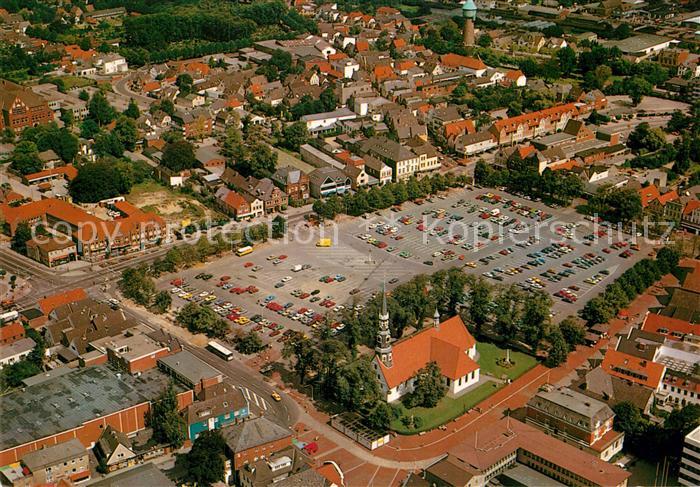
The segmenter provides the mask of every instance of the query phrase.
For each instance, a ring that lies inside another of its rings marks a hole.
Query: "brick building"
[[[268,457],[273,454],[291,446],[292,442],[292,435],[290,431],[263,417],[258,417],[230,427],[222,429],[222,433],[226,442],[229,455],[233,462],[233,470],[239,470],[245,465]]]
[[[8,127],[16,131],[20,131],[27,127],[33,127],[41,124],[50,123],[53,119],[53,113],[46,100],[29,89],[7,80],[0,80],[0,112],[2,116],[0,122],[0,128],[4,127]]]
[[[526,422],[534,425],[548,434],[560,440],[577,447],[607,461],[623,449],[624,433],[613,431],[614,411],[605,403],[568,388],[553,389],[537,392],[527,405]]]

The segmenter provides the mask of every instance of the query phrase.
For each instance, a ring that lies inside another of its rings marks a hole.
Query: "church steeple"
[[[390,329],[389,328],[389,315],[387,305],[385,283],[382,284],[382,308],[379,317],[379,328],[377,336],[377,343],[375,349],[377,355],[383,364],[387,367],[391,367],[393,363]]]

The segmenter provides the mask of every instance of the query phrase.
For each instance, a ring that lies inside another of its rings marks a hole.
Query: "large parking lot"
[[[326,225],[321,236],[319,227],[309,227],[303,222],[290,229],[287,239],[258,245],[251,254],[243,256],[230,255],[208,264],[168,276],[159,283],[159,288],[172,290],[176,308],[189,300],[206,303],[231,322],[232,328],[255,329],[269,342],[282,342],[288,328],[306,331],[327,313],[339,313],[345,306],[359,306],[386,281],[389,289],[419,273],[457,266],[469,273],[482,275],[492,283],[516,284],[525,289],[543,289],[554,299],[553,313],[558,318],[574,313],[635,262],[647,254],[648,249],[641,241],[636,245],[630,237],[584,219],[571,209],[556,209],[499,192],[480,189],[458,189],[438,197],[369,215],[365,218],[343,218],[333,226]],[[317,247],[320,237],[331,238],[331,247]],[[171,283],[175,278],[183,280],[186,290]]]

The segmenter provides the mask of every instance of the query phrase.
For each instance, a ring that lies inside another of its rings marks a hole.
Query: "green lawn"
[[[407,409],[400,405],[401,414],[399,418],[392,421],[389,427],[394,431],[400,434],[414,434],[433,429],[463,414],[468,410],[488,397],[498,390],[502,386],[493,382],[488,382],[477,387],[473,390],[457,398],[444,397],[434,408],[430,408],[416,407],[411,409]],[[412,416],[422,418],[423,422],[422,426],[417,429],[410,429],[401,422],[401,416]]]
[[[508,368],[504,368],[498,365],[497,361],[506,356],[506,351],[491,343],[477,342],[477,350],[479,354],[479,364],[481,368],[481,374],[488,374],[496,378],[500,379],[504,374],[512,380],[517,378],[537,364],[537,360],[529,355],[511,350],[510,354],[510,358],[514,365]]]

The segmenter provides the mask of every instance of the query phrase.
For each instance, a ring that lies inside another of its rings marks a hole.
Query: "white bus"
[[[240,248],[236,250],[236,255],[240,257],[249,254],[253,252],[253,247],[249,246],[245,246]]]
[[[207,347],[210,351],[225,360],[230,361],[233,359],[233,352],[219,343],[214,341],[209,341]]]

